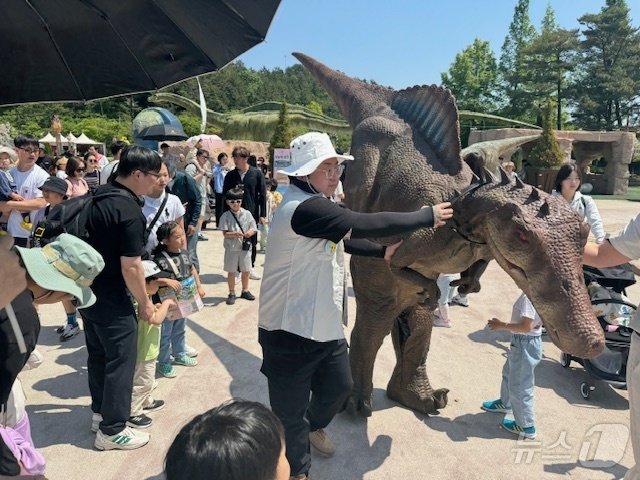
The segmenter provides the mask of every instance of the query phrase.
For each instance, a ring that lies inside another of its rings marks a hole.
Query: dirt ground
[[[379,352],[374,375],[374,414],[367,420],[340,414],[327,429],[339,450],[333,459],[313,458],[312,477],[316,480],[367,480],[405,478],[428,479],[548,479],[564,478],[606,480],[621,478],[632,462],[629,439],[627,393],[599,382],[588,401],[580,395],[580,386],[587,374],[577,363],[567,370],[559,364],[560,351],[546,339],[544,343],[544,358],[536,372],[536,406],[538,437],[535,441],[520,441],[499,426],[503,416],[482,412],[480,402],[496,398],[509,335],[484,329],[487,319],[494,315],[507,321],[518,291],[514,283],[493,261],[482,279],[483,291],[470,297],[469,308],[452,307],[453,329],[435,329],[427,366],[433,386],[450,388],[449,405],[436,416],[419,415],[388,400],[384,390],[396,360],[389,337]],[[177,431],[188,419],[234,396],[268,403],[266,380],[259,372],[261,353],[257,340],[257,302],[238,300],[233,307],[223,303],[227,293],[222,263],[222,239],[219,231],[207,230],[208,241],[199,244],[207,307],[192,317],[187,334],[188,343],[200,350],[197,368],[178,367],[177,379],[160,379],[155,395],[168,403],[164,409],[152,414],[151,443],[142,449],[128,452],[99,452],[93,449],[86,366],[86,351],[82,334],[62,344],[53,330],[63,322],[64,314],[61,305],[43,307],[39,348],[46,357],[42,367],[22,374],[35,443],[48,461],[48,479],[162,479],[163,457]],[[637,202],[597,200],[608,232],[615,232],[640,211]],[[640,287],[635,284],[629,291],[634,302],[640,300]],[[259,281],[251,281],[251,290],[258,295]],[[350,302],[351,318],[355,318],[354,301]],[[258,267],[263,264],[263,255],[258,255]]]

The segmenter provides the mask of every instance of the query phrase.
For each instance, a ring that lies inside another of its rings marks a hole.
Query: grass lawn
[[[593,199],[604,200],[619,200],[640,201],[640,186],[632,186],[634,187],[629,187],[627,193],[624,195],[592,195]]]

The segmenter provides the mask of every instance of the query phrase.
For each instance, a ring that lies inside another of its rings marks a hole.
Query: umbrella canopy
[[[138,138],[145,140],[153,140],[160,141],[164,140],[179,141],[187,139],[187,136],[181,128],[171,125],[160,124],[162,125],[153,125],[144,129],[138,134]]]
[[[101,143],[102,142],[97,142],[93,140],[88,137],[83,133],[82,132],[80,136],[76,138],[74,143],[80,145],[100,145]]]
[[[0,26],[0,63],[2,70],[0,77],[0,105],[50,101],[81,101],[155,90],[191,77],[217,70],[263,40],[281,0],[191,0],[187,1],[165,0],[130,0],[124,1],[102,0],[3,0],[2,5],[3,20]]]
[[[210,152],[214,150],[219,148],[223,148],[225,145],[224,141],[220,137],[216,135],[211,135],[203,134],[196,136],[190,137],[186,142],[190,147],[194,147],[198,140],[202,140],[202,148]]]

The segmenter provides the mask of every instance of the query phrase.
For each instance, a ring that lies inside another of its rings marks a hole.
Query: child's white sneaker
[[[463,307],[467,307],[469,306],[469,302],[467,296],[461,296],[460,294],[456,294],[452,299],[450,303],[454,305],[462,306]]]
[[[433,326],[438,327],[452,328],[451,327],[451,321],[449,320],[445,320],[440,317],[436,315],[434,318],[433,322]]]

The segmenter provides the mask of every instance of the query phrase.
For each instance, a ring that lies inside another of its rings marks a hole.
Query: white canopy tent
[[[77,145],[102,145],[102,142],[97,142],[93,140],[88,137],[83,133],[78,137],[77,137],[74,143]]]
[[[42,143],[55,144],[56,142],[56,138],[49,132],[48,131],[47,135],[42,138],[39,139],[39,142]]]

